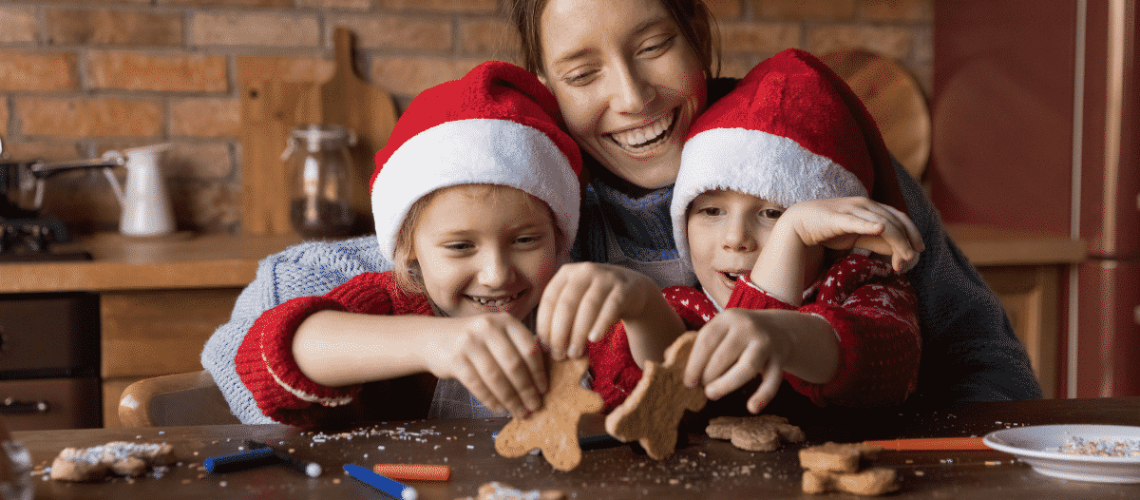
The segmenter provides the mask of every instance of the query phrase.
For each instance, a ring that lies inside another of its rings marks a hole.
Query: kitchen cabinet
[[[1140,41],[1137,33],[1138,0],[1025,2],[1020,0],[936,0],[934,4],[933,139],[931,164],[928,173],[932,199],[947,222],[1068,235],[1086,242],[1088,258],[1064,273],[1065,288],[1058,300],[1063,306],[1063,327],[1058,341],[1064,373],[1056,388],[1063,397],[1115,397],[1140,395],[1140,373],[1135,364],[1140,345],[1140,325],[1133,316],[1140,303],[1140,150]]]
[[[227,321],[238,294],[254,278],[258,260],[300,241],[294,236],[177,235],[152,239],[132,238],[109,233],[81,239],[68,245],[58,245],[59,252],[78,247],[92,254],[92,261],[0,264],[0,294],[27,294],[76,291],[97,293],[99,298],[99,331],[101,402],[104,427],[116,427],[119,395],[127,385],[142,378],[201,369],[199,355],[205,342],[218,326]]]

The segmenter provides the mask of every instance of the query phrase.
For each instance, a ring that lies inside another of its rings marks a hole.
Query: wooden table
[[[407,463],[447,464],[452,468],[452,479],[445,483],[415,483],[422,499],[449,499],[471,495],[482,482],[499,481],[521,488],[561,489],[579,499],[860,498],[846,495],[812,496],[800,493],[801,472],[795,444],[770,453],[745,452],[697,432],[685,434],[686,442],[666,461],[654,461],[627,444],[588,450],[578,468],[567,473],[554,470],[539,456],[506,459],[495,454],[491,433],[506,423],[503,419],[483,420],[444,420],[376,424],[344,435],[304,433],[285,426],[217,426],[140,429],[101,429],[14,432],[14,437],[29,449],[38,468],[44,467],[65,446],[94,446],[115,440],[172,443],[181,462],[160,478],[149,477],[130,482],[119,478],[95,485],[36,480],[36,499],[219,499],[384,498],[376,491],[343,474],[342,464]],[[1140,425],[1140,397],[1112,399],[1056,400],[974,404],[938,412],[872,412],[839,421],[800,421],[810,442],[942,436],[980,436],[994,430],[1033,424],[1084,423]],[[1038,474],[1006,453],[987,451],[884,452],[873,464],[897,469],[902,489],[888,498],[925,498],[1082,499],[1140,498],[1140,485],[1099,484],[1056,479]],[[206,457],[235,452],[243,439],[255,439],[295,449],[297,454],[319,461],[326,470],[320,478],[309,478],[280,465],[211,476],[199,467]]]

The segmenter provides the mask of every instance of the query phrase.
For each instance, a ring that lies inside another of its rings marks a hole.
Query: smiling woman
[[[656,0],[634,0],[615,3],[603,0],[552,0],[539,19],[543,55],[539,73],[561,103],[568,130],[583,149],[615,175],[640,187],[654,189],[672,184],[676,176],[684,136],[693,120],[705,107],[705,69],[699,56],[661,2]],[[593,12],[592,19],[582,19],[581,12]],[[559,26],[557,30],[545,30],[542,26]]]
[[[513,0],[512,17],[519,32],[524,63],[553,93],[566,133],[580,148],[589,179],[582,194],[581,217],[570,254],[578,262],[560,269],[598,262],[638,271],[662,286],[696,284],[695,275],[676,249],[670,210],[682,146],[696,117],[737,84],[734,80],[716,78],[717,61],[712,18],[701,0]],[[1038,398],[1041,394],[1025,351],[1013,333],[1000,302],[946,235],[938,214],[915,180],[896,164],[896,172],[910,216],[921,233],[926,250],[908,276],[918,296],[923,356],[917,392],[909,402],[937,406],[973,401]],[[392,263],[375,237],[338,242],[306,244],[270,257],[261,264],[257,279],[240,297],[232,319],[214,334],[203,353],[203,365],[212,373],[236,413],[247,423],[266,422],[262,412],[254,405],[249,383],[238,376],[233,363],[240,346],[259,334],[254,324],[262,313],[292,299],[326,293],[362,273],[390,270]],[[363,349],[359,353],[359,364],[375,370],[380,358]],[[570,339],[571,324],[558,324],[562,332],[547,332],[547,338]],[[568,303],[582,303],[589,291],[584,289],[565,297]],[[391,364],[409,367],[416,360],[393,360]],[[552,352],[567,352],[567,345],[551,345]],[[576,318],[575,314],[562,311],[551,317]],[[431,154],[434,148],[425,148],[417,154]],[[525,410],[520,398],[514,409]],[[566,211],[551,207],[557,217]]]

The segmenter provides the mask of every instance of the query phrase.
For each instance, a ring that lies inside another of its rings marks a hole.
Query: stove
[[[91,254],[83,251],[56,251],[53,244],[71,241],[69,233],[61,221],[53,216],[40,215],[32,218],[18,219],[7,219],[0,216],[0,263],[9,262],[73,261],[80,260],[91,260]]]

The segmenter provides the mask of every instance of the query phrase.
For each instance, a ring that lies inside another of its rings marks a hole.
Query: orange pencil
[[[447,481],[450,477],[450,466],[442,465],[408,464],[376,464],[373,468],[374,472],[383,476],[396,480],[419,481]]]
[[[883,446],[886,450],[907,451],[934,450],[991,450],[984,443],[982,437],[954,437],[952,438],[927,438],[866,441],[864,442]]]

